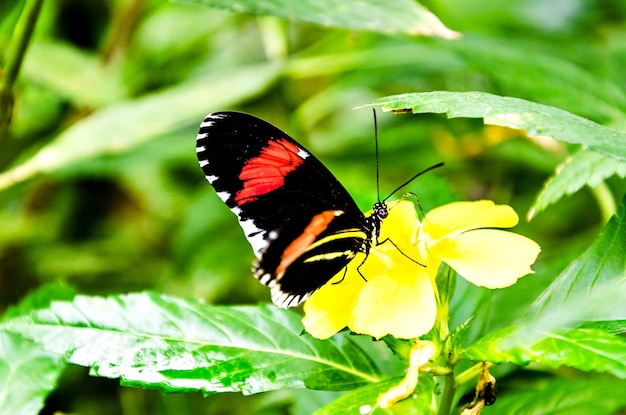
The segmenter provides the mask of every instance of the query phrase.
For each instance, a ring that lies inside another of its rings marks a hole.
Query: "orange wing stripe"
[[[330,210],[315,215],[299,237],[294,240],[288,245],[283,254],[279,265],[276,270],[276,275],[280,276],[298,257],[304,253],[307,249],[316,239],[319,234],[325,230],[333,219],[340,214],[340,211]]]

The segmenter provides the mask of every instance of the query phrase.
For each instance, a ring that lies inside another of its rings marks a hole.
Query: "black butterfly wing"
[[[255,276],[263,283],[271,287],[273,302],[283,308],[296,305],[308,298],[313,292],[325,284],[339,272],[361,251],[366,252],[372,232],[362,225],[361,221],[338,210],[327,210],[312,216],[298,216],[275,232],[270,232],[268,245],[262,256],[255,262]]]
[[[299,239],[312,224],[312,219],[324,212],[341,212],[320,227],[314,226],[314,240],[319,241],[347,228],[362,230],[353,237],[339,238],[344,251],[356,252],[363,244],[362,235],[367,234],[367,224],[363,215],[347,191],[324,165],[307,150],[281,130],[262,120],[248,114],[233,112],[219,112],[207,116],[201,125],[197,138],[197,155],[205,176],[215,189],[218,195],[238,217],[239,222],[257,257],[255,274],[264,284],[272,286],[275,303],[282,289],[287,295],[279,305],[289,305],[300,301],[309,293],[322,285],[351,260],[352,254],[334,258],[327,257],[326,262],[316,259],[307,263],[319,262],[313,266],[304,266],[302,260],[311,252],[301,248],[291,251],[303,254],[303,258],[293,258],[288,267],[282,267],[286,249],[297,239],[300,244],[311,239],[310,234],[304,239]],[[321,274],[332,263],[331,275]],[[298,283],[308,288],[296,289]]]

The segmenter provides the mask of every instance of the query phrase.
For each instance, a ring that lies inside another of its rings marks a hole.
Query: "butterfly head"
[[[379,219],[382,220],[388,217],[389,211],[387,205],[383,202],[376,202],[373,207],[373,211],[375,216]]]

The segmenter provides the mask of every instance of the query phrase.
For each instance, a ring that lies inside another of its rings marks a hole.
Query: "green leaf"
[[[339,2],[331,0],[269,0],[261,2],[254,0],[239,0],[235,2],[226,0],[183,0],[191,3],[195,3],[239,13],[282,17],[290,20],[307,22],[325,26],[373,31],[388,33],[405,33],[413,35],[422,35],[437,36],[449,39],[459,37],[458,33],[446,28],[437,17],[415,1],[409,0],[398,0],[391,2],[381,2],[374,0],[357,0],[349,2]]]
[[[145,387],[160,387],[167,391],[201,390],[206,393],[232,391],[239,391],[248,394],[284,388],[307,388],[325,390],[346,390],[381,380],[379,370],[365,352],[345,334],[324,342],[302,334],[302,325],[298,314],[267,305],[232,307],[203,305],[197,302],[173,298],[153,293],[141,293],[103,297],[77,296],[73,302],[54,302],[50,308],[11,321],[3,328],[40,343],[48,350],[66,355],[70,362],[90,367],[93,375],[121,379],[124,384]]]
[[[589,149],[620,160],[626,160],[626,133],[600,125],[589,120],[560,109],[516,98],[499,96],[481,92],[457,92],[435,91],[433,92],[401,94],[378,99],[373,102],[374,105],[379,105],[386,111],[405,111],[410,110],[414,113],[444,113],[450,118],[460,117],[483,118],[485,123],[519,129],[526,130],[529,136],[549,136],[562,141],[574,144],[580,144]]]
[[[65,367],[63,356],[43,350],[42,346],[23,339],[16,334],[0,331],[0,414],[24,415],[37,414],[42,407],[49,392],[54,389],[58,378],[61,374]],[[57,284],[51,284],[43,287],[25,297],[17,306],[11,307],[3,317],[3,321],[25,314],[32,310],[49,306],[53,299],[71,299],[74,294],[71,288]]]
[[[593,244],[560,275],[553,282],[532,305],[529,311],[529,317],[531,318],[570,309],[577,310],[574,316],[586,321],[600,320],[621,320],[626,319],[626,309],[622,306],[613,308],[614,302],[604,302],[599,294],[606,294],[613,297],[621,292],[611,287],[615,284],[620,284],[626,277],[626,214],[626,196],[622,201],[617,213],[609,221]],[[598,303],[590,303],[586,297],[595,297]],[[613,295],[610,291],[616,291]]]
[[[389,414],[387,415],[402,414],[426,414],[430,413],[431,404],[435,386],[435,383],[432,376],[428,374],[420,374],[419,380],[414,393],[408,398],[397,403],[388,409],[382,409],[377,406],[377,399],[379,395],[386,392],[398,384],[402,378],[395,378],[362,387],[345,394],[330,404],[313,413],[316,415],[367,414],[376,415]]]
[[[260,65],[209,77],[194,80],[173,88],[151,94],[135,100],[121,102],[102,109],[71,126],[29,159],[0,175],[0,190],[28,179],[37,174],[51,172],[80,161],[102,155],[123,153],[149,140],[193,123],[198,125],[206,113],[224,106],[229,106],[247,98],[253,97],[268,86],[280,71],[277,65]]]
[[[608,372],[622,379],[626,379],[626,339],[620,336],[612,335],[601,330],[589,329],[574,329],[562,335],[554,333],[534,346],[531,351],[531,360],[552,367],[557,368],[563,365],[579,369],[585,371]]]
[[[571,111],[606,125],[625,125],[626,94],[617,81],[597,73],[592,68],[577,64],[576,60],[566,54],[554,53],[554,49],[542,42],[540,47],[526,37],[515,39],[510,37],[498,38],[475,33],[449,45],[467,61],[467,65],[479,76],[486,78],[486,82],[493,83],[498,90],[507,91],[508,95],[523,97]]]
[[[16,415],[30,415],[39,413],[49,392],[54,389],[57,380],[64,368],[63,357],[43,350],[42,346],[26,341],[16,334],[0,331],[0,413]]]
[[[534,345],[530,345],[524,341],[524,330],[509,327],[495,332],[481,339],[470,347],[460,352],[460,357],[476,361],[488,361],[494,363],[513,363],[524,366],[530,362],[540,363],[555,368],[566,366],[585,371],[606,372],[621,378],[626,378],[626,339],[600,330],[592,329],[574,329],[562,334],[558,333],[545,333],[545,338]]]
[[[542,190],[539,194],[528,215],[529,218],[542,211],[551,204],[555,203],[564,196],[572,194],[579,190],[586,185],[594,187],[601,183],[605,179],[615,174],[622,178],[626,177],[626,161],[618,160],[595,152],[582,150],[577,152],[563,162],[557,169],[555,175],[546,181]]]
[[[590,377],[583,379],[554,379],[538,381],[531,390],[513,391],[504,391],[493,406],[484,408],[482,415],[544,415],[548,414],[571,415],[602,415],[613,414],[626,405],[626,382],[619,380],[603,377]]]

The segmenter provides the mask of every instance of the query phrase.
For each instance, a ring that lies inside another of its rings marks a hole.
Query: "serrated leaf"
[[[580,311],[574,314],[578,317],[584,317],[584,321],[621,320],[626,319],[626,309],[622,307],[612,308],[613,302],[605,303],[596,295],[597,304],[585,300],[585,296],[591,296],[596,291],[608,290],[617,291],[617,287],[611,288],[612,284],[621,284],[626,278],[626,196],[616,213],[605,226],[593,244],[560,275],[554,281],[531,306],[528,314],[529,318],[538,318],[542,315],[574,307]],[[582,310],[586,312],[583,316],[579,316]],[[582,305],[577,301],[583,301]]]
[[[221,107],[232,105],[241,100],[254,96],[269,85],[279,72],[279,67],[275,65],[263,65],[230,72],[226,75],[221,74],[208,78],[197,79],[166,90],[157,92],[135,100],[123,101],[99,110],[71,126],[30,158],[0,175],[0,190],[28,179],[37,174],[51,172],[73,163],[98,156],[125,152],[147,141],[187,125],[198,123],[206,113]]]
[[[555,368],[566,366],[585,371],[606,372],[623,379],[626,378],[626,339],[600,330],[583,328],[571,330],[565,333],[545,333],[545,338],[532,346],[523,340],[524,333],[522,329],[506,328],[495,332],[481,339],[470,347],[460,352],[459,357],[477,361],[488,361],[494,363],[512,363],[523,365],[533,362]]]
[[[610,378],[596,377],[588,377],[590,378],[573,380],[553,379],[546,381],[541,381],[531,390],[526,389],[522,391],[505,391],[499,395],[495,404],[483,410],[482,415],[544,415],[548,414],[571,415],[602,415],[613,414],[626,405],[626,382]]]
[[[450,118],[460,117],[483,118],[485,124],[496,125],[525,130],[529,136],[549,136],[565,142],[582,145],[586,148],[619,160],[626,160],[626,133],[600,125],[589,120],[557,108],[511,97],[504,97],[481,92],[457,92],[436,91],[432,92],[401,94],[378,99],[373,102],[374,105],[379,105],[386,111],[403,111],[410,110],[414,113],[444,113]]]
[[[325,26],[374,31],[386,33],[405,33],[413,35],[422,35],[437,36],[449,39],[459,37],[458,33],[446,28],[437,17],[416,1],[408,0],[397,0],[393,2],[380,2],[376,0],[356,0],[346,3],[329,0],[268,0],[261,2],[254,0],[240,0],[236,1],[220,0],[183,0],[186,2],[195,3],[239,13],[282,17],[290,20],[307,22]]]
[[[379,395],[386,392],[398,384],[402,378],[395,378],[362,387],[345,394],[330,404],[315,412],[314,415],[348,415],[357,414],[380,415],[386,414],[391,415],[417,414],[422,415],[430,413],[432,398],[434,392],[435,384],[432,376],[428,374],[421,374],[414,393],[408,398],[397,403],[390,408],[384,409],[377,406],[377,399]]]
[[[554,333],[533,347],[531,353],[531,360],[552,367],[557,368],[563,365],[576,368],[585,371],[608,372],[622,379],[626,379],[626,339],[620,336],[612,335],[601,330],[587,329],[574,329],[562,335]]]
[[[572,194],[579,190],[586,185],[594,187],[607,178],[615,174],[622,178],[626,177],[626,161],[618,160],[595,152],[582,150],[577,152],[567,159],[557,168],[554,176],[547,180],[537,198],[530,211],[528,216],[531,217],[537,213],[542,211],[551,204],[555,203],[564,196]]]
[[[193,301],[178,299],[154,293],[141,293],[106,297],[77,296],[73,302],[55,302],[47,309],[34,312],[30,316],[17,318],[4,325],[4,329],[21,335],[43,345],[46,349],[66,356],[71,363],[90,367],[93,375],[121,379],[124,384],[146,387],[160,387],[167,391],[201,390],[206,393],[236,391],[246,394],[285,388],[307,388],[325,390],[348,390],[382,379],[378,368],[363,350],[346,335],[338,335],[327,341],[317,340],[308,335],[301,335],[302,325],[297,314],[268,305],[231,307],[203,305]]]

